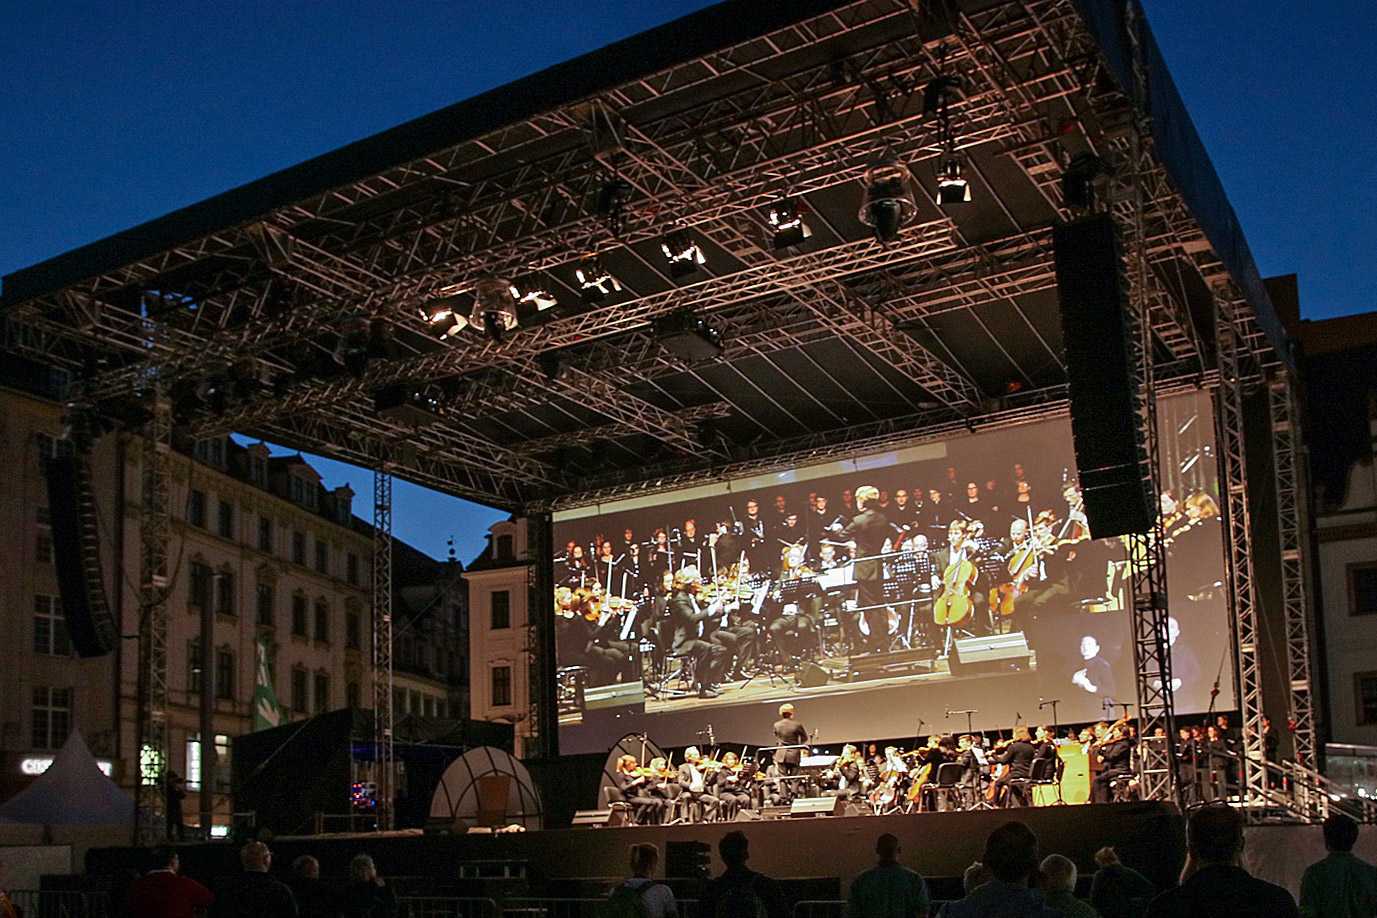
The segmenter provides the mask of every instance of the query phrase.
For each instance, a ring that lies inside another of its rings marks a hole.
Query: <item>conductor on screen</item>
[[[792,704],[786,702],[779,707],[780,719],[773,724],[774,737],[778,745],[796,747],[806,745],[809,739],[807,730],[803,725],[794,719],[795,708]],[[787,776],[797,774],[799,770],[802,750],[798,748],[781,748],[774,751],[774,761],[780,774]]]
[[[869,629],[869,652],[882,652],[887,649],[888,633],[888,616],[884,601],[883,578],[883,563],[878,557],[891,530],[886,516],[875,508],[880,496],[878,489],[868,484],[855,490],[855,502],[860,512],[835,536],[838,541],[851,543],[853,557],[871,560],[856,560],[854,570],[858,591],[858,604],[864,612]]]

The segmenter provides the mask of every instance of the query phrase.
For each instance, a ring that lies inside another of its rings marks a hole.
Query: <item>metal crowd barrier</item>
[[[568,898],[542,897],[509,897],[499,901],[488,898],[437,897],[403,897],[399,900],[399,918],[599,918],[606,897]],[[693,918],[697,912],[697,900],[679,899],[679,914],[685,918]]]
[[[794,904],[792,918],[846,918],[847,904],[846,900],[799,900]]]
[[[100,892],[30,890],[15,890],[8,893],[10,900],[24,918],[112,918],[112,914],[108,894]]]
[[[471,897],[466,898],[446,897],[428,897],[399,897],[399,918],[498,918],[498,908],[494,899]]]

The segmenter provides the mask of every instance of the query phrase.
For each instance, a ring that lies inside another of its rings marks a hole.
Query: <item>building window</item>
[[[509,561],[513,559],[513,537],[509,534],[504,534],[496,536],[495,555],[497,561]]]
[[[275,592],[272,584],[266,583],[258,583],[256,591],[256,611],[255,620],[257,625],[272,627],[275,622]]]
[[[323,672],[317,672],[314,676],[314,692],[315,714],[322,714],[330,710],[330,678],[328,674]]]
[[[328,603],[324,599],[316,601],[314,609],[314,624],[313,637],[316,642],[328,642],[330,633],[330,612]]]
[[[425,717],[432,718],[436,717],[435,700],[433,696],[427,696],[424,701],[424,707]]]
[[[511,666],[495,666],[492,670],[492,705],[497,706],[508,706],[512,704],[512,679]]]
[[[192,639],[187,642],[187,672],[188,676],[187,691],[189,695],[199,695],[200,691],[202,674],[202,666],[201,643],[199,639]]]
[[[308,633],[307,618],[307,601],[305,596],[300,594],[294,594],[292,602],[292,632],[294,636],[306,637]]]
[[[256,455],[252,455],[249,460],[249,470],[251,482],[261,487],[266,486],[267,482],[267,462],[266,458]]]
[[[58,656],[70,656],[72,651],[69,634],[59,597],[47,595],[36,595],[34,599],[34,652],[38,654]]]
[[[231,777],[229,738],[227,734],[215,734],[216,761],[215,778],[215,793],[228,793],[230,789]],[[199,733],[188,734],[186,745],[186,769],[185,782],[188,790],[200,791],[202,783],[202,766]]]
[[[32,696],[32,727],[31,744],[34,749],[60,749],[69,735],[72,724],[72,688],[35,687]]]
[[[52,563],[53,545],[49,511],[47,507],[40,507],[37,511],[37,530],[35,556],[37,563]]]
[[[225,467],[225,440],[221,438],[197,440],[193,448],[194,457],[199,461],[219,467]]]
[[[318,572],[324,574],[329,574],[329,548],[327,543],[318,539],[315,544],[315,567]]]
[[[419,716],[422,712],[420,693],[414,690],[408,691],[408,713]]]
[[[273,549],[273,523],[271,519],[267,517],[259,517],[258,524],[258,549],[264,552],[271,553]]]
[[[232,650],[226,646],[216,650],[214,676],[216,697],[220,699],[233,700],[235,696],[235,658]]]
[[[1377,725],[1377,672],[1361,672],[1355,674],[1356,704],[1356,716],[1357,724],[1361,726]]]
[[[1347,572],[1349,599],[1350,615],[1377,615],[1377,561],[1347,565]]]
[[[346,555],[346,574],[348,583],[355,586],[359,585],[359,559],[356,553],[351,552]]]
[[[218,504],[217,531],[221,537],[228,539],[234,539],[234,508],[230,502],[221,500]]]
[[[291,687],[291,699],[293,712],[305,714],[308,710],[308,675],[305,669],[300,667],[294,667],[292,672]]]
[[[314,483],[299,475],[291,475],[289,481],[289,491],[292,501],[313,510],[317,508],[317,487]]]
[[[306,563],[306,541],[304,533],[295,530],[292,535],[292,559],[293,563],[304,566]]]
[[[233,616],[237,615],[235,588],[235,579],[233,573],[226,571],[221,571],[215,575],[215,612],[220,615]]]
[[[502,590],[491,592],[491,630],[506,629],[510,627],[510,591]]]
[[[200,561],[192,561],[189,566],[189,606],[200,609],[205,607],[209,604],[211,597],[211,572],[209,566]]]
[[[356,681],[349,681],[346,686],[346,705],[350,708],[356,709],[361,707],[361,689],[360,684]]]
[[[406,712],[406,691],[399,689],[393,689],[393,710],[394,716],[403,716]]]
[[[191,524],[199,528],[205,528],[206,522],[206,494],[199,490],[193,489],[189,492],[187,519]]]
[[[346,608],[346,648],[357,650],[361,648],[361,614],[356,608]]]

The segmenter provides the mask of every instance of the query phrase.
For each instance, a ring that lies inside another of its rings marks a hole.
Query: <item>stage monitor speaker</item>
[[[823,667],[810,661],[806,661],[802,664],[797,677],[797,685],[802,688],[810,688],[823,686],[828,684],[831,678],[830,672]]]
[[[775,820],[784,818],[789,816],[791,812],[791,806],[787,805],[766,805],[759,810],[761,820]]]
[[[47,459],[44,468],[46,478],[52,539],[52,552],[64,615],[72,646],[80,657],[96,657],[112,653],[117,639],[117,627],[107,601],[101,565],[99,531],[87,460],[84,456],[67,454]]]
[[[612,809],[601,809],[597,810],[579,810],[574,814],[571,825],[575,827],[593,827],[606,826],[611,823],[612,815]]]
[[[1149,530],[1155,518],[1155,500],[1150,493],[1148,461],[1138,421],[1139,396],[1134,379],[1132,333],[1116,229],[1112,217],[1104,213],[1057,226],[1052,237],[1066,358],[1073,443],[1085,511],[1093,537],[1104,538]]]
[[[837,816],[842,814],[846,803],[841,796],[823,796],[825,797],[797,798],[792,801],[789,814],[792,817],[815,816]]]
[[[1027,669],[1030,656],[1030,650],[1025,637],[1020,631],[1006,634],[989,635],[955,640],[949,662],[952,674],[1008,672]]]

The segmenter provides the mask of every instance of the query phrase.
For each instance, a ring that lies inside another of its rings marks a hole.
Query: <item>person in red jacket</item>
[[[196,909],[207,909],[215,898],[208,888],[193,879],[179,875],[179,856],[174,849],[158,849],[154,863],[158,865],[131,885],[128,898],[130,914],[146,918],[193,918]]]

